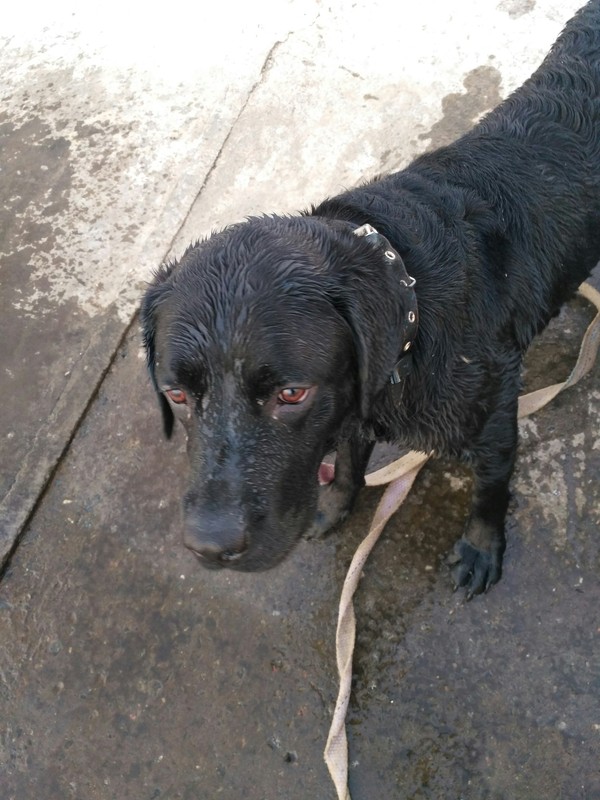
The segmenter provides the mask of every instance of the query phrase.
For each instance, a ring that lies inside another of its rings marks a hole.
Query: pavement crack
[[[105,332],[111,324],[109,319],[105,324],[106,328],[92,334],[78,360],[79,369],[71,369],[71,376],[58,395],[46,422],[37,432],[5,495],[0,500],[0,583],[8,572],[13,557],[19,547],[28,523],[35,513],[61,464],[66,457],[74,440],[110,369],[122,344],[138,318],[134,315],[130,323],[115,337],[110,336],[110,346],[106,346],[107,337]],[[71,407],[71,391],[91,374],[95,376],[76,406]],[[64,429],[69,431],[62,440],[60,433]]]
[[[289,39],[293,34],[291,30],[285,37],[276,41],[269,50],[265,58],[257,78],[248,91],[247,95],[229,129],[196,195],[191,203],[187,213],[173,236],[169,245],[168,251],[171,250],[180,233],[184,228],[194,208],[218,166],[236,128],[246,111],[256,92],[264,82],[274,63],[277,52]]]

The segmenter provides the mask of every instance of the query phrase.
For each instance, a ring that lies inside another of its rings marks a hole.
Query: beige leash
[[[369,532],[358,548],[353,558],[343,585],[340,602],[336,638],[337,665],[340,683],[338,695],[331,726],[324,753],[324,757],[337,791],[338,800],[351,800],[348,784],[348,751],[345,721],[351,691],[352,661],[355,638],[355,618],[352,600],[365,563],[386,524],[407,496],[418,473],[430,456],[412,451],[393,463],[366,476],[366,486],[375,486],[388,484],[374,515]],[[595,306],[598,312],[588,327],[583,338],[576,364],[566,381],[530,393],[519,398],[519,419],[536,411],[549,402],[560,392],[578,382],[593,366],[600,344],[600,293],[589,284],[584,282],[579,289],[579,293]]]

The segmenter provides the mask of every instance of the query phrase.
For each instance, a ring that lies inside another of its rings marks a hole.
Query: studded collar
[[[401,257],[391,245],[387,238],[381,234],[370,224],[365,224],[353,230],[356,236],[363,237],[377,249],[382,251],[383,257],[396,266],[399,277],[399,282],[406,294],[407,308],[406,316],[403,322],[403,349],[389,377],[389,382],[394,385],[401,384],[412,370],[413,362],[411,349],[417,332],[418,324],[418,310],[416,294],[414,288],[417,280],[409,275]]]

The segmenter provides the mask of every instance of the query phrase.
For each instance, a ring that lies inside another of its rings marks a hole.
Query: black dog
[[[188,434],[191,477],[185,498],[186,544],[205,565],[257,571],[277,564],[305,532],[324,532],[348,513],[363,482],[364,471],[375,441],[392,441],[418,450],[464,458],[474,469],[475,483],[471,515],[452,557],[454,581],[473,596],[499,580],[505,543],[504,522],[517,443],[517,398],[522,355],[533,338],[582,282],[600,257],[600,0],[594,0],[574,16],[535,75],[473,129],[452,145],[420,157],[406,169],[331,199],[296,217],[268,216],[237,224],[189,248],[179,262],[162,267],[143,300],[142,319],[150,372],[159,396],[168,437],[176,415],[182,420]],[[336,449],[335,471],[322,465],[324,455]]]

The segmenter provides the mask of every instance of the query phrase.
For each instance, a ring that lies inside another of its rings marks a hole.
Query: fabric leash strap
[[[340,685],[332,722],[324,753],[324,758],[336,788],[338,800],[351,800],[348,784],[348,751],[345,720],[351,692],[352,662],[355,639],[355,615],[352,601],[364,564],[388,521],[406,498],[418,473],[430,456],[426,454],[411,451],[400,459],[366,476],[366,486],[388,485],[375,512],[369,532],[358,548],[353,558],[343,585],[340,602],[336,638],[336,656]],[[589,372],[595,361],[600,344],[600,293],[587,282],[579,287],[579,293],[597,308],[597,313],[587,329],[582,341],[576,365],[566,380],[520,397],[518,416],[522,418],[540,409],[565,389],[571,387]]]

